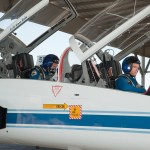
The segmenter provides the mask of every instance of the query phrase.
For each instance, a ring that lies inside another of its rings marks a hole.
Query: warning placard
[[[59,94],[62,88],[62,86],[57,86],[59,85],[55,86],[52,86],[52,91],[55,97]]]
[[[81,119],[82,117],[82,106],[80,105],[70,105],[69,108],[69,119]]]

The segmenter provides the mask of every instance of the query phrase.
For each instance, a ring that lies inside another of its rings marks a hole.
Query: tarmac
[[[2,144],[0,144],[0,150],[59,150],[57,149],[46,148],[38,147],[26,146],[22,146],[18,145],[20,146],[16,145],[10,145],[6,144],[8,145]]]

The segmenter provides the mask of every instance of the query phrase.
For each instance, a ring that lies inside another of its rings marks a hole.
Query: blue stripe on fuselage
[[[49,114],[31,113],[8,113],[7,116],[7,124],[21,124],[34,125],[32,124],[39,125],[62,125],[75,126],[100,127],[106,127],[121,128],[125,128],[144,129],[150,129],[150,116],[130,116],[112,115],[106,115],[84,114],[82,115],[82,119],[77,120],[73,120],[69,119],[69,114]]]

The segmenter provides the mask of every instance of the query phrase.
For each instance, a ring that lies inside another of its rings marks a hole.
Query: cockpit
[[[144,57],[150,57],[148,49],[149,47],[149,14],[150,6],[148,1],[143,2],[139,1],[134,2],[130,0],[125,1],[114,1],[112,5],[101,11],[95,16],[81,27],[70,39],[70,47],[68,48],[62,53],[58,69],[58,81],[61,82],[77,84],[111,88],[115,88],[115,80],[122,72],[119,61],[131,53]],[[77,12],[67,0],[58,5],[59,2],[49,1],[44,0],[42,1],[33,1],[32,5],[27,9],[23,9],[31,1],[21,1],[15,5],[16,6],[3,16],[0,21],[3,22],[9,19],[12,21],[5,28],[1,29],[0,38],[0,50],[2,58],[0,61],[0,78],[14,78],[18,77],[23,78],[29,78],[28,73],[30,69],[34,67],[33,58],[29,53],[31,51],[37,46],[51,35],[71,21],[73,18],[77,17]],[[23,43],[18,36],[18,30],[27,22],[39,23],[41,25],[48,25],[37,37],[27,44]],[[55,7],[58,10],[56,14],[46,19],[47,15],[42,15],[47,12],[48,8],[54,9]],[[75,63],[70,62],[70,54],[73,53],[78,59],[79,63],[73,62]],[[116,49],[114,48],[120,49],[119,53],[115,55],[111,53],[110,49]],[[148,68],[148,63],[145,69],[141,69],[142,75]],[[123,5],[127,9],[121,9]],[[59,8],[60,5],[63,5],[62,9]],[[33,8],[37,10],[32,13]],[[23,19],[17,23],[18,19]],[[129,11],[126,11],[129,6]],[[20,13],[17,12],[18,9]],[[23,15],[26,14],[26,17]]]
[[[77,67],[76,63],[72,68],[71,66],[69,71],[64,68],[64,72],[60,75],[60,81],[66,81],[66,76],[69,81],[68,82],[82,83],[89,85],[93,85],[97,86],[104,87],[114,88],[114,81],[122,72],[119,61],[120,61],[124,58],[130,54],[140,57],[143,59],[145,59],[145,56],[149,58],[149,51],[148,53],[149,45],[149,31],[150,25],[149,23],[150,19],[149,14],[150,6],[148,1],[144,1],[146,3],[141,3],[142,1],[132,1],[129,0],[125,1],[116,1],[110,6],[104,10],[100,12],[79,29],[70,39],[70,51],[73,51],[78,58],[81,63]],[[140,70],[143,79],[141,80],[143,81],[148,69],[149,63],[148,62],[145,68],[144,60],[143,61]],[[120,50],[119,54],[111,55],[108,53],[107,46],[115,50],[116,48]],[[79,72],[78,73],[79,77],[78,81],[74,80],[75,73]],[[96,58],[97,63],[93,62]],[[82,44],[78,44],[79,40]],[[106,51],[103,51],[104,47]],[[130,11],[125,11],[128,9]],[[141,84],[144,85],[144,82]]]
[[[32,0],[32,2],[29,0],[23,1],[19,0],[17,1],[13,1],[11,4],[13,7],[7,11],[4,10],[5,14],[2,15],[0,19],[0,52],[1,56],[0,63],[0,78],[14,78],[20,74],[24,78],[26,78],[25,72],[34,66],[33,62],[32,57],[29,53],[46,39],[72,20],[77,17],[77,13],[72,5],[69,0],[62,0],[60,5],[64,7],[59,7],[60,4],[54,2],[50,0]],[[54,11],[55,9],[55,13],[53,13]]]
[[[59,72],[58,80],[61,82],[65,82],[70,83],[87,85],[103,87],[112,88],[116,87],[115,86],[115,80],[122,72],[121,67],[119,62],[113,59],[113,56],[112,56],[108,53],[107,52],[103,54],[103,60],[99,60],[101,59],[97,56],[99,55],[95,55],[90,59],[88,59],[82,63],[75,64],[77,63],[71,64],[70,52],[71,53],[73,53],[72,49],[69,46],[64,52],[61,57],[60,59]]]

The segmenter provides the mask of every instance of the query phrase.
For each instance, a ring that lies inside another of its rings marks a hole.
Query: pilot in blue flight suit
[[[134,92],[140,93],[144,93],[146,91],[145,88],[139,85],[135,77],[136,77],[137,74],[140,66],[140,62],[138,58],[134,56],[130,56],[125,58],[122,64],[122,69],[124,73],[125,74],[120,75],[116,80],[115,84],[115,88],[120,90]]]
[[[42,65],[38,66],[35,66],[35,68],[33,68],[30,75],[30,79],[34,79],[47,80],[52,80],[52,76],[53,77],[55,73],[59,62],[59,58],[55,55],[54,54],[50,54],[46,56],[45,55]]]

